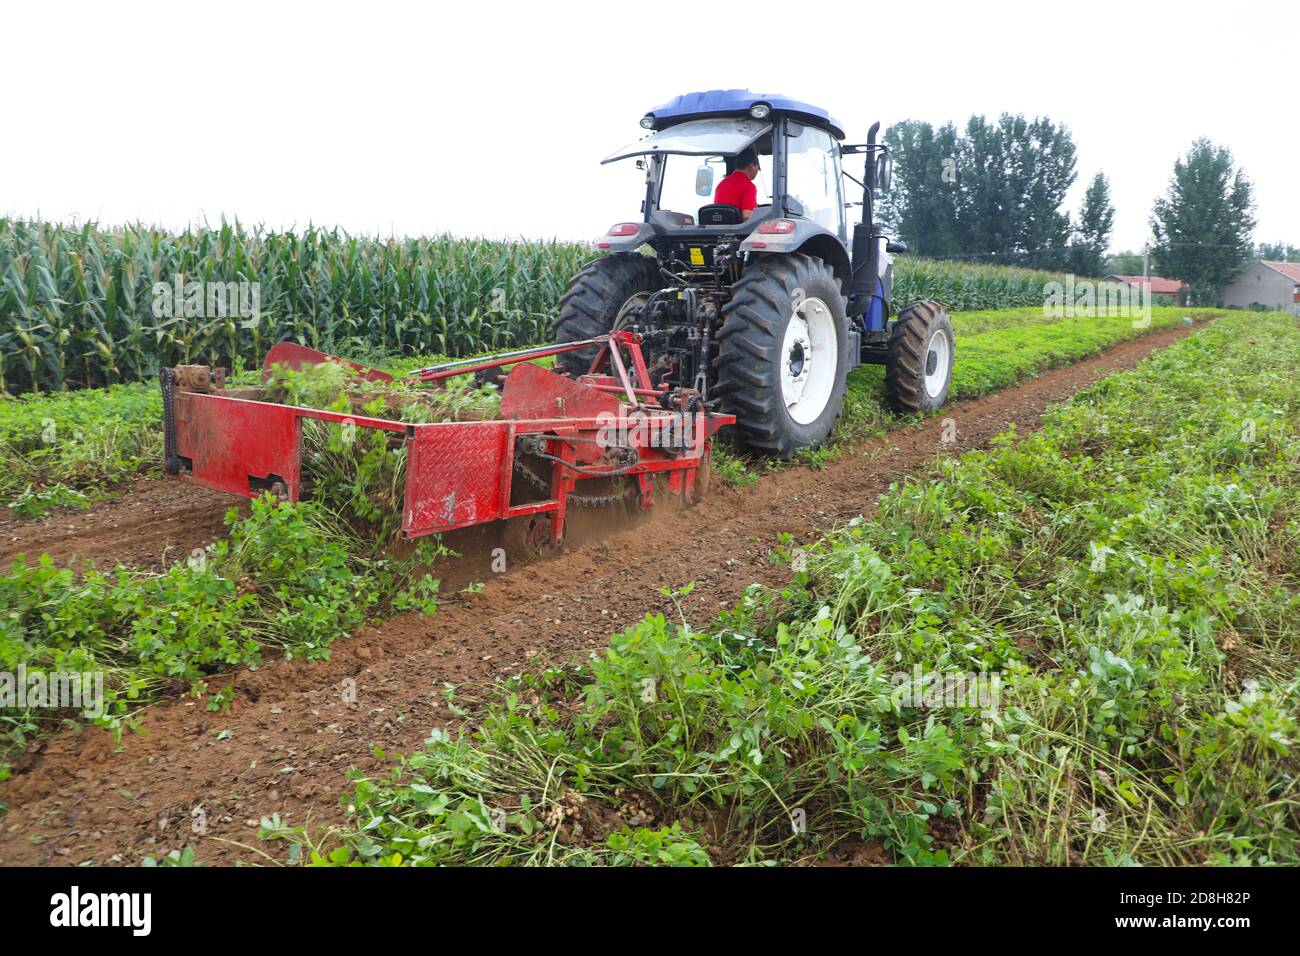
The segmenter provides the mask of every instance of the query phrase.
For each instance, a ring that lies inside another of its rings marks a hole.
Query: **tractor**
[[[875,192],[888,189],[893,163],[887,147],[875,140],[881,124],[872,124],[865,143],[845,144],[842,126],[823,109],[785,97],[732,89],[681,95],[643,115],[639,123],[649,134],[605,158],[603,164],[632,160],[646,175],[641,221],[617,222],[595,245],[603,252],[572,279],[554,324],[558,344],[585,342],[620,330],[637,334],[647,357],[650,388],[695,390],[708,410],[735,416],[734,436],[747,450],[783,459],[826,442],[842,409],[848,373],[860,364],[885,365],[885,402],[896,411],[925,413],[941,406],[947,397],[954,357],[954,337],[950,319],[941,305],[924,299],[894,312],[891,296],[893,255],[906,253],[906,245],[883,236],[873,216]],[[716,184],[747,149],[758,156],[757,207],[751,211],[713,200]],[[575,377],[588,371],[597,347],[593,345],[558,355],[556,368]],[[846,180],[861,188],[861,216],[849,232]],[[842,170],[843,156],[865,156],[861,182]]]
[[[232,494],[299,500],[311,483],[302,459],[303,422],[378,430],[407,452],[402,507],[402,533],[412,538],[504,521],[506,538],[528,557],[564,545],[571,508],[625,506],[645,512],[660,498],[691,504],[706,492],[713,437],[729,425],[745,448],[782,459],[825,442],[841,411],[848,373],[860,363],[885,364],[886,400],[902,413],[938,409],[947,395],[954,354],[952,324],[940,305],[922,300],[894,313],[891,305],[892,255],[907,250],[880,233],[872,216],[875,191],[888,188],[891,160],[873,125],[864,144],[843,144],[843,129],[826,111],[785,97],[732,90],[682,95],[642,117],[648,136],[606,158],[607,163],[634,159],[646,175],[641,221],[617,223],[596,244],[603,254],[581,270],[561,299],[554,344],[444,363],[405,376],[439,388],[460,377],[501,387],[501,417],[492,420],[416,422],[268,402],[262,387],[228,388],[224,369],[188,365],[161,370],[166,473]],[[268,382],[277,368],[339,362],[361,381],[388,382],[392,375],[290,342],[279,342],[266,354],[262,377]],[[767,177],[740,196],[745,207],[714,201],[719,171],[735,173],[743,157],[745,177]],[[844,179],[862,187],[862,214],[849,240]],[[865,175],[860,182],[842,171],[841,158],[865,154]],[[534,363],[554,358],[554,371]]]

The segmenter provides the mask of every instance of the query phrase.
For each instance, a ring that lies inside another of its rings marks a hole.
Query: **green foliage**
[[[396,608],[433,612],[438,582],[415,573],[436,555],[439,545],[425,543],[403,561],[375,558],[365,544],[316,505],[276,502],[268,497],[254,501],[248,518],[229,515],[230,538],[160,573],[126,570],[76,572],[58,567],[46,556],[30,567],[19,561],[0,579],[0,671],[101,673],[104,681],[104,709],[92,722],[115,729],[128,725],[134,708],[165,690],[189,687],[200,694],[211,676],[238,665],[257,667],[269,651],[287,658],[327,659],[331,642],[353,631],[373,615]],[[64,717],[83,720],[86,716],[48,711],[5,709],[0,715],[6,722],[6,748],[19,746],[28,736]],[[210,694],[210,709],[221,710],[229,700],[229,688]]]
[[[884,139],[894,157],[894,173],[891,188],[880,193],[876,213],[888,229],[906,241],[912,254],[918,257],[944,258],[964,253],[957,213],[959,186],[956,173],[956,160],[960,135],[954,124],[947,123],[937,129],[927,122],[905,120],[887,127]],[[846,158],[846,166],[852,175],[859,176],[862,171],[853,169]]]
[[[1046,296],[1045,287],[1050,282],[1066,282],[1065,274],[1015,267],[921,259],[900,258],[894,262],[893,300],[900,308],[905,304],[925,298],[933,299],[956,311],[1001,309],[1020,307],[1035,307],[1041,311]]]
[[[40,510],[46,505],[76,505],[72,491],[92,492],[140,473],[162,456],[161,399],[157,386],[139,384],[98,390],[13,397],[0,395],[0,500],[9,502],[23,495]]]
[[[1187,311],[1170,308],[1154,311],[1149,325],[1135,324],[1135,318],[1124,316],[1072,318],[1050,323],[995,329],[959,340],[949,400],[977,397],[1024,380],[1048,368],[1068,364],[1093,355],[1122,342],[1180,324]]]
[[[0,397],[0,499],[13,513],[38,518],[54,507],[82,508],[118,482],[159,471],[162,450],[161,399],[157,385],[143,383],[106,388]],[[396,418],[412,422],[463,420],[495,416],[500,395],[493,388],[467,389],[456,379],[450,389],[436,390],[399,382],[385,385],[359,382],[337,364],[320,364],[301,371],[275,370],[267,387],[266,400]],[[383,504],[384,491],[404,469],[404,449],[386,449],[382,433],[354,428],[345,433],[359,438],[355,447],[343,445],[344,427],[310,422],[304,424],[305,462],[333,480],[320,485],[329,492],[327,504],[335,510],[368,522],[392,511]],[[412,368],[445,360],[442,356],[424,356],[406,362]]]
[[[1075,147],[1067,129],[1047,119],[1002,114],[996,121],[973,115],[961,133],[950,123],[935,130],[929,123],[909,120],[890,126],[883,139],[896,154],[895,188],[883,197],[882,215],[917,255],[1052,269],[1066,268],[1070,230],[1069,217],[1060,210],[1075,175]]]
[[[1238,276],[1248,265],[1253,251],[1252,237],[1255,225],[1253,189],[1243,170],[1235,169],[1230,151],[1203,138],[1195,141],[1186,156],[1175,161],[1173,173],[1166,196],[1156,199],[1151,220],[1154,237],[1153,251],[1161,274],[1190,283],[1197,303],[1218,303],[1222,288]]]
[[[959,145],[957,164],[959,182],[958,219],[962,232],[963,252],[979,256],[985,261],[1058,269],[1063,267],[1069,235],[1069,218],[1061,209],[1067,191],[1076,177],[1076,150],[1067,128],[1044,117],[1031,119],[1003,114],[994,123],[981,116],[971,116]]]
[[[1270,243],[1260,243],[1257,247],[1255,253],[1256,258],[1267,261],[1300,262],[1300,247],[1294,246],[1289,243],[1279,241]]]
[[[679,824],[675,823],[671,826],[653,830],[641,827],[633,831],[629,826],[606,837],[606,845],[613,853],[610,859],[610,865],[710,866],[711,862],[706,850],[697,842],[686,835]]]
[[[153,379],[161,367],[189,363],[229,366],[238,358],[255,368],[270,344],[288,339],[331,352],[360,356],[371,351],[392,355],[431,353],[459,356],[549,340],[554,305],[570,279],[595,252],[585,246],[552,242],[497,242],[444,237],[397,239],[362,238],[311,227],[299,233],[280,233],[228,223],[174,234],[139,225],[107,230],[90,223],[80,228],[0,218],[0,392],[60,389]],[[154,284],[171,287],[179,281],[259,283],[258,317],[156,315]]]
[[[1142,325],[1127,317],[1108,317],[1067,319],[1045,316],[1041,303],[1037,307],[960,313],[951,316],[959,348],[949,397],[956,399],[976,398],[1018,383],[1047,369],[1095,355],[1120,342],[1181,324],[1188,316],[1201,321],[1220,313],[1153,306],[1151,323]],[[884,372],[880,366],[862,366],[850,373],[844,402],[833,440],[821,448],[801,453],[798,462],[819,468],[846,448],[883,432],[901,421],[882,407]],[[774,467],[772,462],[738,456],[726,446],[726,432],[714,451],[714,470],[722,481],[738,486],[756,482],[759,469]]]
[[[758,481],[758,474],[747,467],[746,460],[735,452],[732,446],[724,444],[716,444],[711,455],[710,467],[714,478],[727,485],[744,488],[751,487]]]
[[[303,465],[314,484],[314,500],[335,514],[366,529],[381,544],[391,540],[401,531],[401,505],[407,453],[406,444],[390,442],[390,432],[311,420],[303,423]],[[413,423],[495,417],[501,398],[495,388],[466,389],[455,386],[440,390],[396,381],[389,383],[363,382],[338,363],[322,363],[299,370],[274,368],[266,384],[265,400],[362,416],[390,418]]]
[[[300,233],[279,233],[233,224],[175,234],[139,225],[108,230],[89,223],[81,228],[0,218],[0,392],[48,391],[154,380],[160,368],[187,363],[256,367],[271,344],[287,339],[359,360],[421,355],[463,356],[549,341],[556,306],[570,279],[596,251],[582,245],[547,242],[496,242],[446,237],[381,240],[310,228]],[[1030,273],[902,260],[894,268],[899,301],[933,296],[953,308],[991,308],[1041,304],[1045,277]],[[173,291],[177,282],[258,283],[258,315],[197,316],[155,314],[155,284]],[[935,256],[970,251],[917,245],[913,248]],[[996,259],[1009,263],[1036,261],[1020,255]]]
[[[46,516],[54,508],[69,508],[84,509],[90,507],[91,499],[83,493],[59,482],[44,488],[37,489],[30,485],[20,494],[7,504],[8,509],[22,517],[35,518]]]
[[[145,856],[141,862],[141,867],[152,868],[156,867],[179,868],[203,867],[207,865],[197,859],[196,851],[188,845],[181,850],[173,850],[168,853],[160,860],[152,856]]]
[[[1107,258],[1103,267],[1103,275],[1143,275],[1145,255],[1141,252],[1134,252],[1125,250]]]
[[[1069,259],[1071,271],[1076,275],[1097,277],[1112,274],[1105,270],[1105,255],[1114,221],[1114,209],[1111,204],[1109,185],[1105,175],[1099,172],[1095,175],[1085,194],[1074,236],[1071,243]]]
[[[356,824],[312,848],[316,863],[539,863],[576,865],[683,862],[761,863],[800,860],[848,835],[877,842],[899,863],[1300,863],[1300,787],[1295,746],[1300,684],[1300,405],[1300,331],[1290,316],[1230,317],[1077,395],[1027,438],[1006,434],[990,449],[941,462],[935,477],[894,487],[871,520],[857,519],[828,537],[779,591],[753,586],[742,602],[701,629],[656,614],[611,639],[608,649],[580,667],[525,675],[504,685],[485,719],[460,738],[439,731],[384,778],[358,776],[350,802]],[[933,686],[957,676],[999,678],[994,699],[936,704],[901,695],[900,674],[922,673]],[[305,834],[281,828],[272,834],[305,846]]]

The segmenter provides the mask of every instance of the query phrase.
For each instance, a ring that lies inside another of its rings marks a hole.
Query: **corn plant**
[[[464,355],[545,340],[555,303],[571,277],[594,252],[583,245],[554,242],[499,242],[447,238],[374,239],[311,227],[299,233],[282,233],[230,223],[175,234],[138,224],[109,230],[89,223],[81,227],[0,218],[0,391],[44,391],[136,381],[156,375],[159,368],[182,362],[231,365],[238,359],[255,364],[274,341],[293,340],[318,348],[398,355],[425,354]],[[260,293],[256,314],[183,315],[178,303],[158,314],[154,291],[159,282],[169,290],[193,283],[256,283]]]
[[[985,310],[1021,307],[1041,307],[1044,302],[1046,284],[1054,281],[1064,284],[1067,276],[1036,270],[1003,266],[903,258],[896,262],[894,268],[893,299],[900,305],[923,298],[935,299],[953,310]]]
[[[572,277],[595,252],[588,246],[570,243],[451,238],[364,238],[315,227],[286,234],[224,221],[218,228],[192,228],[178,234],[136,224],[112,229],[0,218],[0,392],[45,391],[143,380],[174,363],[256,364],[270,345],[285,339],[344,354],[440,354],[456,357],[547,341],[559,297]],[[922,298],[938,299],[952,309],[988,309],[1042,305],[1044,283],[1064,277],[1026,269],[902,259],[895,264],[894,297],[899,304]],[[260,293],[256,314],[186,315],[178,303],[158,314],[155,285],[171,290],[192,283],[256,283]]]

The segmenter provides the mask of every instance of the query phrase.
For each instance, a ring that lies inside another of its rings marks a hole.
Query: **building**
[[[1223,289],[1224,306],[1241,308],[1260,307],[1285,311],[1300,315],[1300,263],[1260,261],[1252,266],[1239,278]]]
[[[1144,276],[1118,275],[1108,275],[1104,281],[1125,284],[1136,290],[1140,290],[1143,282],[1148,281],[1151,287],[1150,291],[1152,296],[1167,296],[1171,298],[1174,305],[1187,306],[1190,301],[1190,287],[1185,283],[1178,280],[1152,276],[1148,277],[1144,280]]]

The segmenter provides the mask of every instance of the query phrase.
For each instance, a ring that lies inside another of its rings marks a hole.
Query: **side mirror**
[[[882,191],[889,191],[892,179],[892,170],[893,162],[892,155],[886,151],[877,159],[877,174],[876,178],[877,188]]]
[[[695,191],[698,196],[705,197],[711,196],[712,192],[714,173],[712,168],[706,164],[697,168],[695,187]]]
[[[908,249],[907,245],[903,242],[899,240],[894,240],[886,242],[886,252],[891,255],[903,255],[907,253]]]

